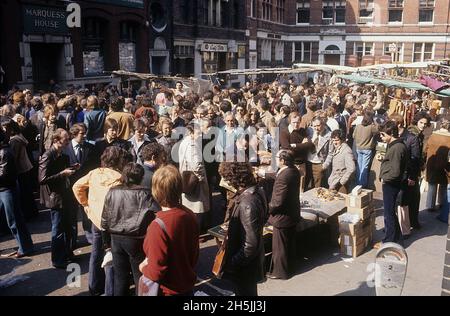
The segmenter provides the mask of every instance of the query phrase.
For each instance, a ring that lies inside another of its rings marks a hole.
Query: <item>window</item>
[[[191,14],[190,13],[190,9],[189,0],[181,0],[179,6],[180,4],[180,9],[182,13],[181,19],[182,23],[189,24],[190,22],[190,18]]]
[[[311,53],[312,43],[310,42],[295,42],[294,49],[294,62],[298,62],[311,63]]]
[[[365,24],[373,21],[374,1],[372,0],[359,0],[359,16],[358,23],[361,24]]]
[[[359,56],[374,55],[374,43],[360,42],[355,42],[354,45],[354,53]]]
[[[306,23],[309,24],[310,22],[310,0],[297,0],[297,22],[298,24],[302,23]]]
[[[391,22],[402,22],[403,12],[403,0],[389,0],[389,17],[388,21]]]
[[[354,48],[353,49],[354,55],[356,55],[358,60],[358,65],[360,65],[362,61],[363,56],[373,56],[374,54],[374,43],[359,42],[355,42],[354,44]]]
[[[403,43],[384,43],[384,55],[392,56],[392,62],[403,62],[403,49],[404,47]]]
[[[85,76],[102,74],[104,70],[104,49],[105,27],[106,23],[99,19],[92,18],[88,18],[83,20],[82,24],[83,58],[83,72]]]
[[[240,11],[239,4],[241,4],[237,1],[235,1],[234,4],[234,20],[233,24],[234,28],[239,29],[240,27]]]
[[[422,62],[432,60],[434,57],[434,44],[432,43],[414,43],[413,58],[413,62]]]
[[[257,14],[256,0],[251,0],[250,3],[251,7],[250,9],[250,13],[251,17],[252,17],[256,18],[257,16],[256,12]]]
[[[128,22],[121,22],[120,27],[119,58],[119,65],[121,70],[130,71],[136,71],[136,39],[137,27],[135,24]]]
[[[285,0],[276,0],[277,5],[276,9],[276,13],[277,17],[276,21],[280,23],[284,23],[284,16],[285,4]]]
[[[221,20],[222,16],[221,5],[221,0],[209,0],[208,3],[208,22],[207,24],[211,26],[220,26],[222,25]]]
[[[323,10],[322,11],[322,24],[327,25],[338,23],[345,23],[346,5],[346,1],[338,0],[332,1],[328,0],[324,0],[322,3]]]
[[[272,0],[262,0],[262,19],[265,20],[270,21],[272,18]]]
[[[275,61],[279,61],[283,62],[284,60],[284,42],[278,41],[276,42],[275,43]]]
[[[272,58],[271,55],[272,42],[269,40],[262,40],[261,45],[261,60],[266,61],[271,61]]]
[[[174,58],[193,58],[194,56],[194,46],[176,45],[174,48]]]
[[[419,5],[419,22],[433,22],[434,6],[434,0],[420,0]]]
[[[200,3],[201,7],[200,9],[202,13],[202,19],[203,25],[208,25],[209,21],[209,0],[202,0]]]

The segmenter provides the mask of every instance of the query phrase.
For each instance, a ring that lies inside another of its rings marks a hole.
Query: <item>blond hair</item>
[[[182,179],[180,174],[177,168],[171,165],[167,165],[158,169],[154,174],[152,178],[152,194],[154,198],[158,203],[162,207],[172,207],[180,205],[181,201],[182,185]]]

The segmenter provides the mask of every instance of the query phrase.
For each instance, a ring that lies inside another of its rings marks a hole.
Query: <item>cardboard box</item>
[[[346,204],[347,208],[357,208],[361,209],[366,207],[367,206],[372,203],[373,197],[373,191],[369,190],[362,190],[362,191],[359,195],[355,196],[350,194],[346,195]]]
[[[374,208],[371,202],[370,204],[365,207],[361,208],[347,207],[347,212],[352,214],[359,215],[359,217],[361,220],[365,220],[369,218],[374,211]]]
[[[372,234],[369,232],[359,236],[353,236],[345,234],[341,234],[339,239],[341,251],[342,254],[346,255],[351,256],[355,258],[362,254],[372,243]]]
[[[341,234],[345,234],[353,236],[361,235],[369,231],[371,231],[371,225],[370,218],[363,221],[360,220],[359,222],[355,223],[350,223],[341,221],[341,219],[342,215],[338,217],[339,223],[339,231]]]

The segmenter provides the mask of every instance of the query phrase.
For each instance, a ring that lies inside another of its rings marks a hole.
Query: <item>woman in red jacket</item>
[[[179,295],[185,296],[192,295],[194,286],[197,278],[195,270],[199,253],[199,233],[197,220],[193,212],[185,207],[181,203],[182,181],[180,173],[176,167],[168,165],[157,170],[152,179],[152,194],[163,210],[156,214],[156,219],[148,227],[143,247],[146,257],[140,268],[144,276],[151,280],[160,284],[158,295],[166,296]]]

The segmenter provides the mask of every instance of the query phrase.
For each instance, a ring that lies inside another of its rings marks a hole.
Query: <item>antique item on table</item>
[[[316,194],[316,195],[320,200],[325,201],[343,200],[345,198],[335,190],[331,190],[324,188],[318,188]]]

